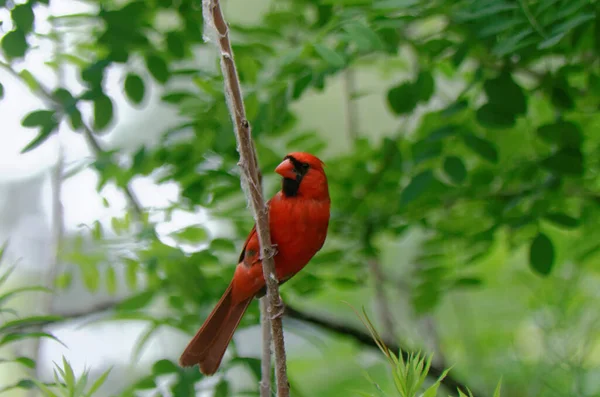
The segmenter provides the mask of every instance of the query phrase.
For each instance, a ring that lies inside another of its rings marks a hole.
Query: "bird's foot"
[[[274,306],[276,307],[270,307],[270,312],[274,312],[275,313],[271,315],[271,320],[277,319],[282,317],[285,311],[285,306],[280,296],[277,305]]]

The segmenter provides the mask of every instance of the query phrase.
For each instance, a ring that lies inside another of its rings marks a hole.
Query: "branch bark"
[[[242,170],[242,180],[253,211],[256,224],[256,230],[261,248],[261,254],[264,278],[266,283],[268,308],[267,313],[273,315],[270,321],[274,347],[277,385],[277,395],[281,397],[289,397],[289,384],[287,376],[286,357],[281,313],[283,306],[279,293],[279,284],[277,279],[273,257],[276,251],[271,242],[269,226],[268,211],[263,198],[259,169],[255,150],[251,136],[251,128],[246,116],[241,87],[231,46],[228,27],[222,12],[219,0],[203,0],[203,15],[207,32],[212,35],[217,34],[216,41],[220,54],[220,64],[224,79],[226,98],[232,119],[240,157],[239,165]]]
[[[370,347],[377,349],[376,343],[368,333],[352,326],[346,325],[324,317],[318,316],[298,309],[288,304],[285,309],[284,315],[289,318],[317,326],[337,335],[351,339],[363,346]],[[98,316],[104,313],[112,311],[122,301],[116,300],[102,302],[84,311],[62,312],[52,313],[55,315],[61,316],[63,320],[51,321],[44,321],[34,325],[35,327],[61,324],[67,321],[74,321],[93,316]],[[459,389],[468,394],[467,390],[470,389],[475,396],[482,397],[485,395],[466,385],[449,373],[441,382],[445,386],[452,391]],[[386,345],[393,351],[400,351],[405,359],[412,352],[395,342],[384,338]],[[445,367],[433,363],[427,376],[435,381],[444,371]]]

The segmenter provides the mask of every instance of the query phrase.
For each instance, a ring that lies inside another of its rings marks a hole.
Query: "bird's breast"
[[[310,260],[321,248],[325,241],[329,222],[330,206],[329,200],[305,200],[298,198],[275,197],[270,204],[270,229],[272,242],[277,245],[277,253],[275,260],[280,278],[288,273],[294,274],[307,264]]]

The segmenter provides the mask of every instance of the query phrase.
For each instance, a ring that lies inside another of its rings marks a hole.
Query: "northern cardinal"
[[[301,152],[289,153],[274,170],[283,177],[282,188],[267,204],[269,212],[270,235],[277,252],[274,258],[277,277],[280,284],[288,280],[303,268],[322,247],[326,238],[330,215],[330,200],[327,180],[323,167],[323,162],[315,156]],[[255,225],[246,240],[231,282],[221,298],[200,329],[189,343],[178,361],[184,367],[199,364],[200,371],[206,375],[213,375],[219,367],[225,352],[241,319],[253,298],[263,296],[266,290],[260,253],[261,252]]]

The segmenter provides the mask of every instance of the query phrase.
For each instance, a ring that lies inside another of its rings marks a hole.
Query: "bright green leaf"
[[[200,226],[190,226],[176,232],[172,234],[176,238],[184,241],[190,243],[198,243],[203,241],[207,239],[208,235],[206,229]]]
[[[106,275],[106,282],[107,290],[110,295],[114,295],[116,293],[117,287],[117,279],[115,269],[111,266],[107,268]]]
[[[154,296],[154,291],[144,291],[144,292],[134,295],[124,300],[117,305],[117,310],[126,311],[133,311],[141,309],[147,306],[152,300]]]

